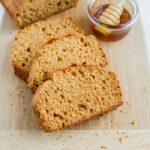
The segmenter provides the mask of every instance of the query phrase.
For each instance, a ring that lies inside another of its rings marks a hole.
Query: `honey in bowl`
[[[127,29],[122,29],[120,28],[124,26],[124,25],[130,21],[131,17],[131,16],[127,9],[123,8],[123,11],[121,16],[120,17],[120,23],[118,25],[114,26],[109,25],[100,23],[102,24],[99,26],[94,25],[96,24],[92,24],[92,28],[95,34],[101,39],[107,41],[114,41],[122,39],[124,36],[128,34],[129,30],[129,28]],[[107,3],[106,5],[102,5],[93,10],[92,11],[94,17],[98,20],[98,19],[109,5]]]

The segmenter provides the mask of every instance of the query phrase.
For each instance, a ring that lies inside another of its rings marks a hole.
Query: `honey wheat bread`
[[[52,131],[62,129],[92,118],[103,114],[118,107],[123,103],[121,90],[116,76],[114,73],[105,71],[99,67],[85,66],[74,66],[67,69],[55,72],[51,76],[50,74],[50,79],[43,83],[37,90],[33,98],[32,105],[35,113],[39,121],[42,128],[46,131]]]
[[[29,26],[19,31],[16,35],[15,41],[14,41],[12,45],[11,56],[11,61],[13,65],[15,70],[15,74],[21,78],[26,81],[28,77],[29,73],[30,67],[33,61],[36,57],[37,56],[36,53],[37,49],[41,47],[49,42],[53,40],[64,36],[72,35],[84,34],[84,32],[81,28],[81,27],[76,24],[72,19],[66,17],[62,17],[56,16],[49,19],[43,20],[45,21],[40,21]]]
[[[37,21],[48,17],[52,15],[65,10],[71,7],[73,7],[77,5],[77,1],[79,0],[1,0],[1,1],[6,9],[8,10],[16,24],[20,27],[23,27]]]
[[[41,56],[34,61],[31,67],[29,75],[28,84],[30,88],[34,91],[35,91],[38,86],[47,79],[47,73],[62,69],[63,68],[71,66],[73,64],[79,65],[83,64],[92,65],[97,65],[103,67],[107,66],[107,60],[105,55],[103,51],[100,47],[95,37],[91,35],[92,36],[72,36],[59,39],[53,42],[48,44],[43,48],[39,50],[39,52]]]

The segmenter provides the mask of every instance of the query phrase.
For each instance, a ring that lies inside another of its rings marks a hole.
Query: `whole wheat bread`
[[[107,60],[105,55],[103,51],[100,47],[95,37],[91,35],[92,36],[71,36],[59,39],[51,43],[47,44],[44,48],[38,50],[41,56],[34,61],[31,67],[29,75],[28,84],[30,88],[34,91],[35,91],[38,86],[47,79],[47,73],[62,69],[63,68],[71,66],[73,64],[79,65],[83,64],[92,65],[97,65],[103,67],[107,66]]]
[[[1,0],[1,1],[6,9],[8,10],[16,24],[20,27],[23,27],[37,21],[48,17],[54,14],[58,13],[67,9],[71,7],[73,7],[77,5],[77,1],[79,0]]]
[[[99,67],[85,66],[75,66],[67,69],[55,72],[49,76],[49,80],[43,83],[37,90],[33,98],[32,105],[35,113],[39,121],[42,128],[46,131],[52,131],[62,129],[92,118],[103,114],[118,107],[123,103],[121,90],[119,85],[119,81],[114,73],[105,71]]]
[[[21,78],[26,81],[28,77],[30,69],[30,67],[34,59],[37,57],[36,52],[39,48],[51,41],[64,36],[73,35],[71,34],[76,35],[84,33],[84,32],[72,19],[64,17],[57,17],[56,16],[49,19],[43,20],[45,21],[40,21],[29,26],[19,31],[16,35],[15,41],[13,42],[11,54],[11,58],[12,66],[13,64],[15,70],[15,74]]]

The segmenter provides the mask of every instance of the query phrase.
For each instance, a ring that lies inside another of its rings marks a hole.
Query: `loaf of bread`
[[[20,27],[23,27],[32,23],[50,16],[57,13],[65,10],[72,7],[76,6],[78,0],[1,0],[1,1],[6,9],[8,10],[16,24]]]
[[[72,36],[59,39],[49,44],[48,44],[43,48],[39,50],[39,52],[41,56],[34,61],[31,67],[29,75],[28,84],[32,91],[35,91],[38,86],[47,79],[46,78],[47,73],[62,69],[63,68],[71,66],[73,64],[79,65],[84,64],[91,65],[95,65],[99,66],[104,67],[107,65],[107,60],[105,55],[103,51],[100,47],[95,37],[91,35],[92,36]]]
[[[52,131],[62,129],[92,118],[96,116],[100,116],[107,112],[116,108],[123,103],[121,90],[116,75],[113,73],[104,71],[101,67],[83,66],[74,66],[67,69],[58,71],[49,76],[49,80],[45,81],[37,90],[34,96],[32,101],[33,109],[39,121],[42,128],[46,131]]]
[[[56,16],[49,19],[43,20],[45,21],[40,21],[24,28],[17,33],[16,36],[15,40],[12,46],[11,59],[12,65],[14,66],[15,72],[16,75],[26,81],[28,77],[29,73],[30,67],[33,61],[36,57],[36,50],[38,49],[49,42],[58,38],[70,35],[74,35],[83,34],[84,32],[81,28],[81,27],[76,24],[72,19],[64,17],[63,18],[61,17]]]

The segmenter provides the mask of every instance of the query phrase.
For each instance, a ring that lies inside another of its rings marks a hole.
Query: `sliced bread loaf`
[[[71,36],[59,39],[53,42],[48,44],[43,48],[39,50],[39,52],[41,56],[34,61],[31,67],[28,80],[29,86],[34,92],[38,86],[47,79],[47,73],[62,69],[63,68],[71,66],[73,64],[81,65],[82,64],[93,65],[97,65],[103,67],[107,65],[107,60],[105,55],[103,51],[100,47],[95,37],[91,35],[92,36]]]
[[[84,33],[84,32],[72,19],[64,17],[60,17],[56,16],[58,17],[52,17],[51,19],[47,19],[43,21],[40,21],[25,28],[19,31],[16,35],[15,41],[14,42],[12,46],[11,59],[11,61],[14,67],[16,75],[26,81],[27,80],[31,64],[36,57],[36,50],[40,47],[48,43],[48,42],[61,37],[71,35],[76,35]]]
[[[1,0],[1,1],[6,8],[9,12],[13,18],[13,19],[15,22],[19,27],[23,27],[30,24],[34,22],[50,16],[57,13],[67,9],[71,7],[77,6],[76,5],[78,0]]]
[[[83,66],[75,66],[69,68],[65,70],[58,71],[53,73],[53,75],[50,75],[50,79],[43,83],[37,90],[33,98],[32,104],[35,113],[39,121],[42,128],[46,131],[51,131],[58,130],[63,128],[68,127],[81,122],[82,121],[90,119],[96,116],[100,116],[107,112],[116,108],[123,103],[121,90],[116,75],[113,73],[104,71],[101,67]]]

